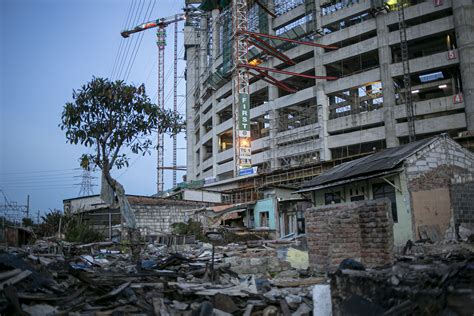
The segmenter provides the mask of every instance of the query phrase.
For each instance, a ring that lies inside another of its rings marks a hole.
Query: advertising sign
[[[238,132],[238,136],[241,137],[250,137],[250,112],[249,95],[245,93],[240,93],[239,96],[239,103]]]

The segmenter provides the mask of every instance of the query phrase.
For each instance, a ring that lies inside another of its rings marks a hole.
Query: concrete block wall
[[[452,205],[454,216],[454,221],[456,229],[461,225],[474,231],[474,181],[470,181],[466,182],[454,183],[451,188]]]
[[[463,148],[453,140],[440,137],[428,146],[406,160],[405,164],[407,177],[410,191],[428,190],[443,187],[448,187],[452,179],[464,175],[474,174],[474,154]]]
[[[164,234],[171,233],[171,224],[179,222],[187,222],[193,215],[193,209],[188,207],[169,204],[171,205],[132,205],[136,218],[138,227],[142,235],[159,234]]]
[[[306,222],[306,230],[309,252],[309,262],[312,269],[319,272],[323,272],[335,270],[341,261],[347,258],[358,260],[367,266],[378,266],[391,263],[393,259],[393,246],[394,242],[393,231],[393,220],[391,216],[391,205],[388,199],[381,199],[329,205],[307,209],[305,216]]]

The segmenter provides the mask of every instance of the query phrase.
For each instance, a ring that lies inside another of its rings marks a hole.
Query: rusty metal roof
[[[392,170],[399,166],[404,160],[415,153],[433,142],[441,136],[435,136],[400,146],[383,150],[374,154],[341,164],[308,181],[301,186],[301,191],[308,191],[307,188],[312,188],[316,189],[323,186],[325,187],[332,183],[338,182],[355,178],[365,177],[376,174]]]

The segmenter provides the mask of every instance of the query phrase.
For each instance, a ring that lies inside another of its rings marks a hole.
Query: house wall
[[[137,225],[143,235],[164,234],[171,233],[171,224],[179,222],[187,222],[193,215],[195,207],[174,205],[172,203],[164,205],[131,205],[136,217]]]
[[[379,199],[374,201],[363,201],[335,204],[307,209],[305,216],[310,265],[314,270],[322,272],[336,269],[342,260],[349,258],[357,260],[368,266],[378,266],[388,264],[393,260],[393,226],[390,203],[388,199]]]
[[[269,229],[276,230],[277,226],[276,225],[277,216],[275,199],[271,198],[267,199],[258,200],[254,207],[254,215],[255,227],[257,228],[262,227],[261,225],[260,218],[260,214],[263,212],[268,212],[269,214]]]
[[[102,208],[106,206],[106,204],[101,200],[100,195],[96,195],[94,196],[90,196],[77,199],[65,200],[64,203],[64,211],[66,212],[70,212],[74,213],[83,211],[87,211]]]
[[[411,204],[413,210],[414,232],[416,238],[420,238],[419,229],[421,225],[439,225],[443,237],[450,224],[451,218],[458,221],[457,226],[461,218],[467,222],[471,222],[473,210],[473,206],[462,205],[461,198],[468,196],[472,189],[472,183],[474,176],[474,154],[464,149],[453,140],[440,138],[405,161],[406,172]]]
[[[408,240],[413,239],[412,218],[409,206],[406,202],[408,194],[408,188],[405,179],[404,173],[399,173],[401,174],[385,177],[390,181],[398,188],[395,191],[397,207],[398,222],[393,224],[394,243],[397,245],[404,245]],[[313,197],[315,197],[315,206],[321,206],[325,205],[324,193],[337,192],[341,192],[342,198],[341,203],[349,203],[351,197],[350,192],[352,188],[353,196],[356,188],[360,193],[363,187],[363,193],[365,200],[373,200],[372,184],[387,183],[381,178],[376,178],[363,181],[359,181],[345,185],[316,191]]]

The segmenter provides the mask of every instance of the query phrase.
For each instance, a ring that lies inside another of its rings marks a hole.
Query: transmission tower
[[[0,215],[6,220],[12,222],[16,224],[21,224],[21,218],[25,217],[29,218],[29,194],[27,197],[27,205],[20,205],[15,201],[9,201],[9,200],[3,190],[0,190],[3,197],[4,202],[0,204]]]
[[[91,174],[90,170],[83,170],[82,176],[80,176],[82,179],[80,186],[79,196],[84,196],[93,195],[94,193],[93,188],[95,185],[91,182],[94,178]]]

